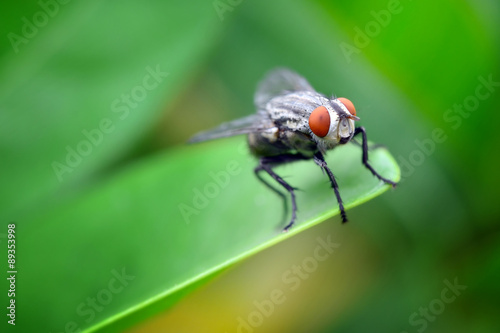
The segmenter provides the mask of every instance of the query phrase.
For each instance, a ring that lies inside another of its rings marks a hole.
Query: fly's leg
[[[381,176],[378,172],[375,171],[368,161],[368,143],[366,133],[364,127],[357,127],[354,132],[354,136],[361,133],[362,135],[362,162],[365,167],[370,170],[373,175],[387,184],[389,184],[393,187],[394,187],[398,184],[394,182]]]
[[[278,175],[273,171],[270,165],[262,162],[262,159],[259,165],[256,169],[256,173],[262,170],[266,171],[269,175],[281,185],[289,192],[291,196],[292,206],[292,216],[290,221],[285,227],[283,231],[285,232],[292,227],[296,219],[296,210],[297,212],[296,200],[294,190],[296,189],[291,186]],[[276,191],[278,190],[273,189]],[[281,192],[278,193],[282,194]]]
[[[275,173],[272,169],[272,167],[282,164],[284,164],[296,161],[308,159],[308,158],[301,155],[278,155],[280,156],[266,157],[262,157],[259,162],[259,164],[254,170],[260,180],[274,191],[284,198],[284,195],[269,184],[260,177],[259,176],[259,171],[265,171],[276,181],[289,193],[290,193],[292,205],[292,214],[290,222],[286,225],[283,231],[286,232],[292,227],[295,222],[296,218],[296,213],[297,209],[295,191],[297,189],[288,184],[285,180]]]
[[[368,147],[368,150],[371,151],[381,148],[387,148],[386,145],[379,143],[375,143]],[[362,143],[361,143],[356,140],[349,141],[356,145],[362,148]]]
[[[342,223],[344,223],[348,221],[346,215],[342,199],[341,198],[336,180],[334,175],[330,168],[328,167],[326,162],[321,152],[317,152],[314,156],[314,162],[324,170],[327,174],[330,180],[331,185],[335,193],[339,206],[340,214],[342,219]]]
[[[270,184],[261,176],[260,171],[264,171],[264,167],[263,169],[260,164],[254,170],[256,177],[267,187],[281,197],[283,201],[284,213],[284,218],[285,220],[288,212],[288,202],[285,194]]]

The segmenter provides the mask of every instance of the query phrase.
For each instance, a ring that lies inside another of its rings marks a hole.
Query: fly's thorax
[[[270,118],[278,127],[288,129],[286,130],[299,131],[308,134],[309,128],[308,123],[308,118],[312,111],[318,106],[329,100],[317,92],[305,91],[297,91],[277,96],[269,101],[266,106],[266,110]]]

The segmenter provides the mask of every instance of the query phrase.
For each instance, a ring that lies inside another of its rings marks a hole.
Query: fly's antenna
[[[334,97],[334,99],[335,99],[342,104],[343,104],[344,109],[345,107],[349,112],[343,111],[345,110],[341,108],[340,110],[335,108],[338,114],[340,119],[351,119],[356,121],[360,120],[360,118],[356,116],[356,113],[351,101],[345,98],[338,98]],[[345,105],[347,102],[350,106]],[[333,98],[330,103],[332,104]]]
[[[342,110],[339,114],[338,112],[340,120],[344,119],[348,118],[346,119],[351,119],[356,121],[360,120],[360,118],[354,115],[348,114]]]

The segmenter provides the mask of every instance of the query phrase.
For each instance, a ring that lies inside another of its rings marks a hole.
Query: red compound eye
[[[309,126],[312,131],[316,136],[320,137],[324,137],[328,134],[330,126],[330,116],[328,110],[324,106],[320,106],[315,109],[311,114],[309,118]]]
[[[336,99],[339,101],[346,106],[346,107],[351,114],[351,115],[356,116],[356,112],[355,108],[353,104],[350,100],[346,98],[341,97]]]

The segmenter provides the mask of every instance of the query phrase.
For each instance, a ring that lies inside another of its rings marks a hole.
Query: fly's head
[[[354,120],[355,121],[360,119],[356,115],[356,111],[353,104],[349,99],[340,97],[341,98],[334,98],[313,110],[309,117],[309,125],[313,139],[317,142],[319,146],[329,149],[339,144],[344,144],[350,141],[354,134],[355,128]]]

